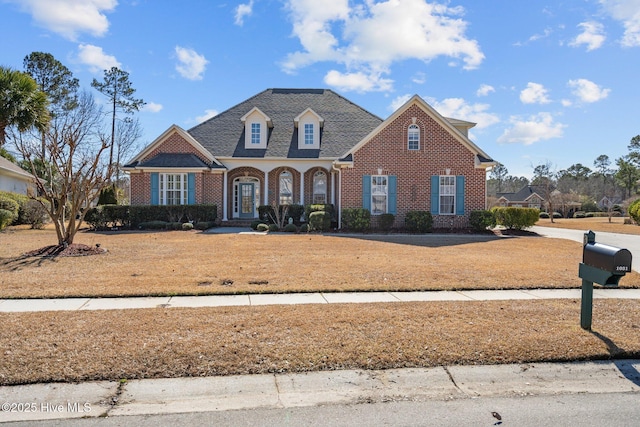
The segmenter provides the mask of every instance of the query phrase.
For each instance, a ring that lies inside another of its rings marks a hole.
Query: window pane
[[[283,205],[288,204],[292,204],[293,200],[292,195],[292,188],[293,184],[291,172],[284,172],[280,174],[279,187],[279,204]]]
[[[419,130],[418,126],[414,125],[410,125],[408,131],[408,149],[411,150],[418,150],[420,142],[419,137]]]
[[[440,214],[447,215],[451,215],[455,213],[455,195],[456,191],[455,184],[455,176],[440,176]]]
[[[314,129],[313,124],[305,124],[304,127],[304,139],[305,145],[313,145],[314,141]]]
[[[387,209],[387,197],[388,193],[387,180],[387,176],[372,176],[371,197],[371,214],[376,215],[386,213]]]
[[[260,123],[252,123],[251,126],[251,143],[254,144],[260,144],[261,131],[260,127]]]
[[[326,173],[319,171],[314,174],[313,181],[313,203],[326,203],[327,184]]]
[[[372,204],[371,202],[372,210],[371,214],[377,215],[386,213],[386,209],[387,199],[386,195],[372,195]]]

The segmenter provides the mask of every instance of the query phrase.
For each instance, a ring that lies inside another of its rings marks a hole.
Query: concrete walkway
[[[434,301],[478,301],[501,300],[575,299],[581,298],[581,289],[533,289],[529,290],[485,290],[451,291],[399,292],[353,292],[329,293],[260,294],[193,296],[108,298],[69,298],[47,299],[0,299],[0,312],[20,312],[131,309],[189,307],[257,306],[268,305],[317,304],[363,303]],[[640,289],[610,288],[595,288],[594,298],[640,299]]]

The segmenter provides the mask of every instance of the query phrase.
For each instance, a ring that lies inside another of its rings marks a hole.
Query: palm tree
[[[34,127],[41,131],[45,130],[49,121],[48,103],[49,103],[47,95],[39,89],[37,83],[28,74],[6,67],[0,66],[0,148],[4,145],[7,139],[7,127],[16,126],[19,132],[24,132]]]

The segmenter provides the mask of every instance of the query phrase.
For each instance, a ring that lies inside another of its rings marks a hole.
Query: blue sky
[[[478,123],[469,136],[492,157],[506,165],[511,175],[531,176],[534,166],[548,161],[559,170],[579,162],[591,168],[596,157],[604,153],[613,160],[627,153],[628,141],[640,132],[640,0],[559,0],[555,1],[459,0],[433,2],[422,0],[260,0],[226,1],[201,0],[0,0],[0,27],[3,33],[0,63],[21,70],[24,57],[34,51],[49,52],[69,68],[89,91],[92,78],[102,79],[104,69],[115,65],[129,72],[137,96],[148,103],[138,116],[145,132],[140,144],[150,143],[173,123],[187,129],[269,87],[330,88],[384,119],[413,94],[418,94],[444,115]]]

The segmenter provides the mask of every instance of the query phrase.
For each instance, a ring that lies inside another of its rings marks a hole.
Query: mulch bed
[[[69,245],[49,245],[23,254],[24,257],[72,257],[96,255],[106,253],[107,250],[97,245],[92,247],[84,244],[71,244]]]

